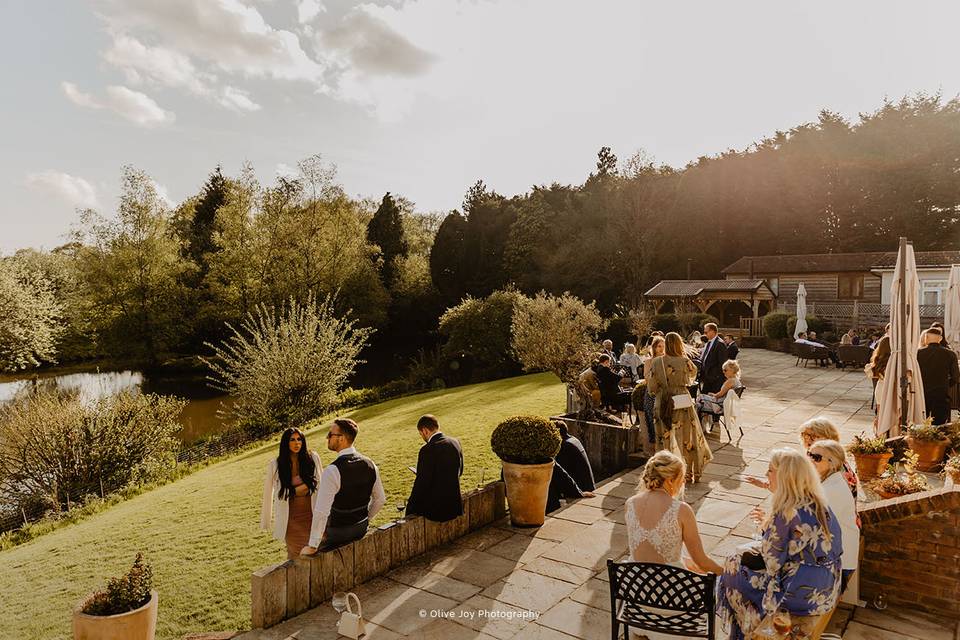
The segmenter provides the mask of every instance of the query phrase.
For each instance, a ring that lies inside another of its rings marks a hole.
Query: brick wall
[[[880,592],[885,595],[890,607],[898,606],[907,609],[960,618],[960,489],[951,487],[867,504],[861,507],[863,546],[860,581],[861,596],[869,605]]]

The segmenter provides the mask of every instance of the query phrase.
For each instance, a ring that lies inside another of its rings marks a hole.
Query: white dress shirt
[[[341,486],[341,475],[339,469],[332,463],[323,469],[317,501],[314,505],[310,538],[307,546],[315,548],[319,546],[322,535],[325,531],[326,525],[334,499]],[[368,517],[371,521],[384,505],[386,501],[385,493],[377,466],[374,463],[375,481],[368,509]],[[339,451],[338,457],[357,453],[356,449],[352,446]]]
[[[285,539],[289,516],[290,500],[280,500],[279,493],[281,487],[278,472],[277,458],[273,458],[267,467],[264,479],[260,523],[260,528],[265,531],[269,531],[271,518],[273,518],[273,534],[274,538],[281,541]],[[319,455],[312,450],[310,454],[315,466],[314,476],[317,489],[311,496],[311,506],[315,509],[319,493],[323,467]]]
[[[709,340],[703,348],[702,352],[701,361],[703,363],[705,363],[710,352],[714,346],[717,340],[719,340],[719,335],[715,335],[713,339]]]
[[[827,499],[827,504],[840,524],[842,535],[842,555],[841,560],[843,569],[850,570],[856,570],[858,566],[859,552],[860,531],[856,523],[856,504],[849,485],[842,472],[835,472],[823,481],[822,486]]]

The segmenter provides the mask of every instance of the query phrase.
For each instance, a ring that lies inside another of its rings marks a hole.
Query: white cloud
[[[92,184],[85,179],[62,172],[50,170],[28,174],[26,184],[31,188],[37,191],[55,196],[73,207],[86,208],[94,208],[98,206],[98,202],[96,190]]]
[[[321,13],[326,11],[326,10],[322,3],[317,0],[300,0],[297,4],[298,22],[303,25],[309,23]]]
[[[299,171],[296,168],[284,163],[278,163],[275,168],[275,172],[276,176],[281,177],[296,177],[299,175]]]
[[[90,94],[82,92],[72,83],[66,81],[61,83],[62,89],[67,97],[75,104],[82,107],[94,109],[106,109],[115,113],[140,126],[149,127],[170,123],[175,120],[175,114],[160,107],[152,98],[140,92],[134,91],[122,86],[108,86],[104,97],[98,98]]]
[[[99,0],[101,14],[112,28],[119,32],[141,29],[152,32],[168,47],[203,60],[226,71],[291,80],[305,80],[322,85],[324,69],[319,63],[308,56],[301,46],[298,36],[291,31],[274,28],[267,23],[257,8],[243,4],[240,0],[131,0]]]
[[[227,108],[239,113],[258,111],[262,106],[251,100],[248,93],[240,89],[230,86],[225,86],[222,91],[216,102]]]
[[[124,34],[115,34],[110,48],[102,54],[104,58],[110,64],[123,70],[130,83],[139,84],[145,80],[172,88],[183,88],[195,94],[207,93],[205,84],[215,80],[211,75],[200,73],[194,66],[189,57],[179,52],[162,47],[149,47],[132,36]]]
[[[435,59],[434,55],[418,47],[378,16],[373,15],[362,9],[357,9],[346,16],[339,25],[324,31],[319,36],[320,48],[336,59],[338,53],[352,69],[366,74],[379,75],[417,76],[426,72]]]
[[[167,208],[171,208],[175,206],[175,202],[170,198],[168,190],[164,185],[162,185],[155,180],[151,178],[151,181],[158,198]]]

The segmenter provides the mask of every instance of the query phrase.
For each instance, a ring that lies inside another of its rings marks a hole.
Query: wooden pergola
[[[702,313],[711,313],[719,319],[721,325],[731,324],[726,310],[730,303],[744,304],[749,310],[752,318],[757,319],[772,310],[777,298],[763,279],[751,279],[749,280],[665,280],[660,282],[645,293],[645,297],[653,306],[657,313],[661,313],[669,304],[674,311],[692,307]],[[737,314],[738,320],[746,314]]]

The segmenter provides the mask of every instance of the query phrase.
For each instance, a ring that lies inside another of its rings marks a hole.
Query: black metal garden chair
[[[629,637],[629,628],[685,637],[714,638],[715,626],[715,587],[717,576],[710,574],[702,574],[669,565],[652,563],[630,562],[618,563],[607,559],[610,584],[611,602],[611,639],[619,640],[621,624]]]

